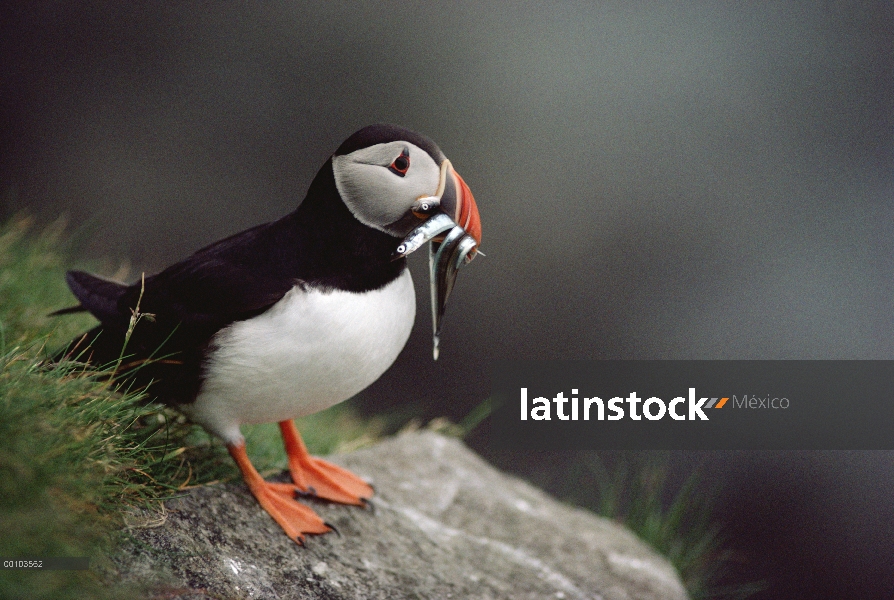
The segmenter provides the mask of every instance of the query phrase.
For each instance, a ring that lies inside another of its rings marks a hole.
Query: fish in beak
[[[433,359],[438,360],[441,325],[447,300],[452,290],[460,267],[470,262],[476,256],[481,240],[481,225],[480,216],[472,192],[447,159],[441,165],[439,185],[435,195],[422,197],[417,200],[412,210],[416,218],[426,219],[407,235],[395,251],[394,258],[404,257],[418,249],[427,242],[431,242],[429,249],[430,288],[433,331]]]

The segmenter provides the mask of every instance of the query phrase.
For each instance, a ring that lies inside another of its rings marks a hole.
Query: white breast
[[[203,386],[195,402],[184,408],[191,418],[228,442],[241,441],[240,423],[276,422],[317,412],[349,398],[377,380],[394,361],[408,339],[415,315],[415,296],[410,274],[407,270],[394,281],[377,291],[361,293],[294,288],[269,310],[254,318],[232,324],[216,334],[212,341],[216,348],[207,359]]]

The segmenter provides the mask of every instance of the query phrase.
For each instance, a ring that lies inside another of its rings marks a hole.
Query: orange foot
[[[356,475],[336,465],[311,456],[308,452],[293,421],[287,420],[279,423],[289,461],[289,467],[295,486],[304,494],[343,504],[364,506],[374,493],[372,487]]]
[[[245,451],[245,444],[228,445],[228,449],[241,471],[244,479],[250,490],[261,505],[283,529],[290,538],[303,545],[304,534],[322,534],[334,529],[327,524],[310,508],[301,504],[295,500],[296,490],[292,484],[266,482],[252,465]]]

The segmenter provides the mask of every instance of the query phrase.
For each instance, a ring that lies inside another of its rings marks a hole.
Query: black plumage
[[[330,159],[321,167],[298,210],[276,221],[260,225],[209,245],[159,273],[127,286],[75,271],[69,273],[66,280],[82,306],[100,321],[100,325],[72,342],[56,358],[68,355],[101,366],[113,364],[121,357],[125,336],[135,310],[147,316],[138,322],[123,354],[121,373],[141,387],[151,386],[152,396],[167,403],[180,404],[193,401],[202,383],[201,363],[214,333],[233,322],[254,317],[278,302],[295,284],[358,292],[378,289],[396,278],[406,268],[406,259],[391,259],[399,239],[358,222],[343,203],[336,188]]]

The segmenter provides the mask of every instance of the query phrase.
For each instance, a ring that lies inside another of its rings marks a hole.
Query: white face
[[[408,232],[405,227],[399,227],[396,222],[404,218],[419,197],[435,195],[439,186],[440,168],[428,153],[409,142],[397,141],[372,146],[333,158],[333,168],[336,186],[344,202],[355,217],[364,224],[400,238]],[[403,155],[409,157],[409,166],[402,175],[394,170],[400,171],[405,163],[397,160]]]

